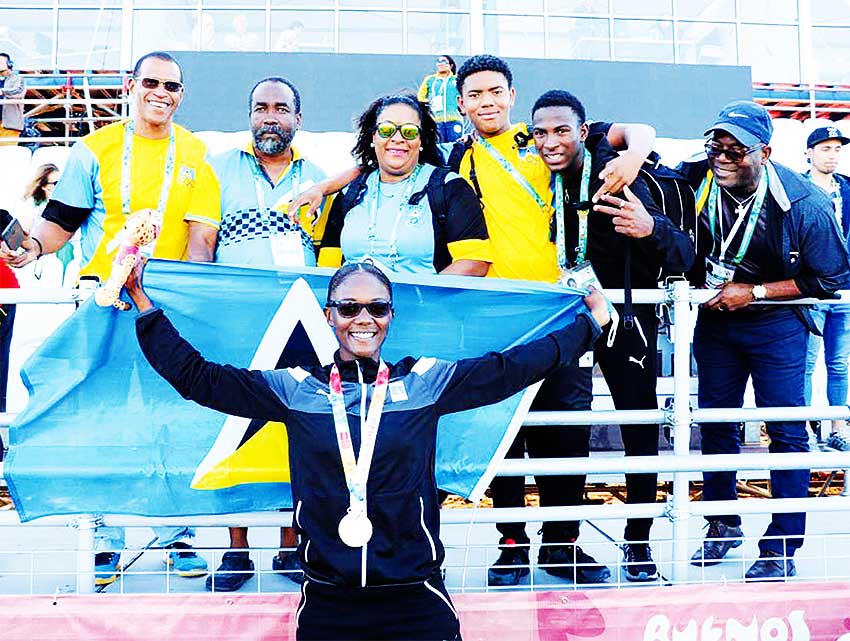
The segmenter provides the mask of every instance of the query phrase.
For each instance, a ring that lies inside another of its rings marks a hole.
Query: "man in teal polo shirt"
[[[252,140],[246,147],[229,150],[212,158],[210,162],[218,182],[221,220],[215,262],[259,266],[315,266],[316,260],[313,239],[313,227],[305,228],[288,217],[288,205],[294,196],[326,178],[322,170],[301,156],[290,143],[301,124],[301,99],[297,88],[285,78],[271,77],[257,82],[249,96],[249,117]],[[230,528],[230,550],[223,555],[221,565],[207,580],[207,589],[217,591],[236,591],[253,576],[254,566],[248,551],[247,528]],[[296,553],[281,551],[273,560],[273,568],[299,584],[304,578]],[[293,548],[298,542],[293,528],[281,528],[281,548]]]

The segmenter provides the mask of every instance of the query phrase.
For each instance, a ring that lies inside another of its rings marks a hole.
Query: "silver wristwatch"
[[[751,291],[754,301],[760,301],[766,299],[767,295],[767,290],[764,284],[759,284],[753,286]]]

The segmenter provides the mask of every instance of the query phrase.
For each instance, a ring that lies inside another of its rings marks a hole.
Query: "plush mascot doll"
[[[160,232],[160,226],[152,209],[143,209],[130,216],[122,229],[111,244],[118,244],[118,250],[113,261],[112,270],[108,279],[95,293],[95,300],[97,305],[105,307],[113,306],[122,311],[130,310],[132,305],[120,299],[120,292],[126,281],[136,264],[142,257],[141,249],[154,241]]]

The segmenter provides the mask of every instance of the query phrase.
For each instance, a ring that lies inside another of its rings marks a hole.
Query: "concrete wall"
[[[172,52],[183,67],[187,93],[176,120],[194,130],[238,131],[247,128],[247,95],[254,83],[263,77],[277,75],[286,77],[298,87],[302,97],[303,127],[311,131],[350,131],[352,119],[376,96],[406,88],[417,89],[424,75],[433,70],[435,56],[370,55],[361,54]],[[750,68],[742,67],[560,60],[509,59],[518,96],[512,119],[517,122],[529,120],[533,101],[547,89],[560,88],[570,90],[585,104],[589,117],[622,122],[649,122],[656,126],[660,136],[679,138],[698,138],[725,102],[734,99],[750,98],[752,94]]]

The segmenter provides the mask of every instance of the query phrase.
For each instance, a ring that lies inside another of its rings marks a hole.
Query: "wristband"
[[[38,246],[38,254],[36,258],[37,261],[43,254],[43,246],[39,239],[37,237],[31,236],[31,240],[33,240]]]

